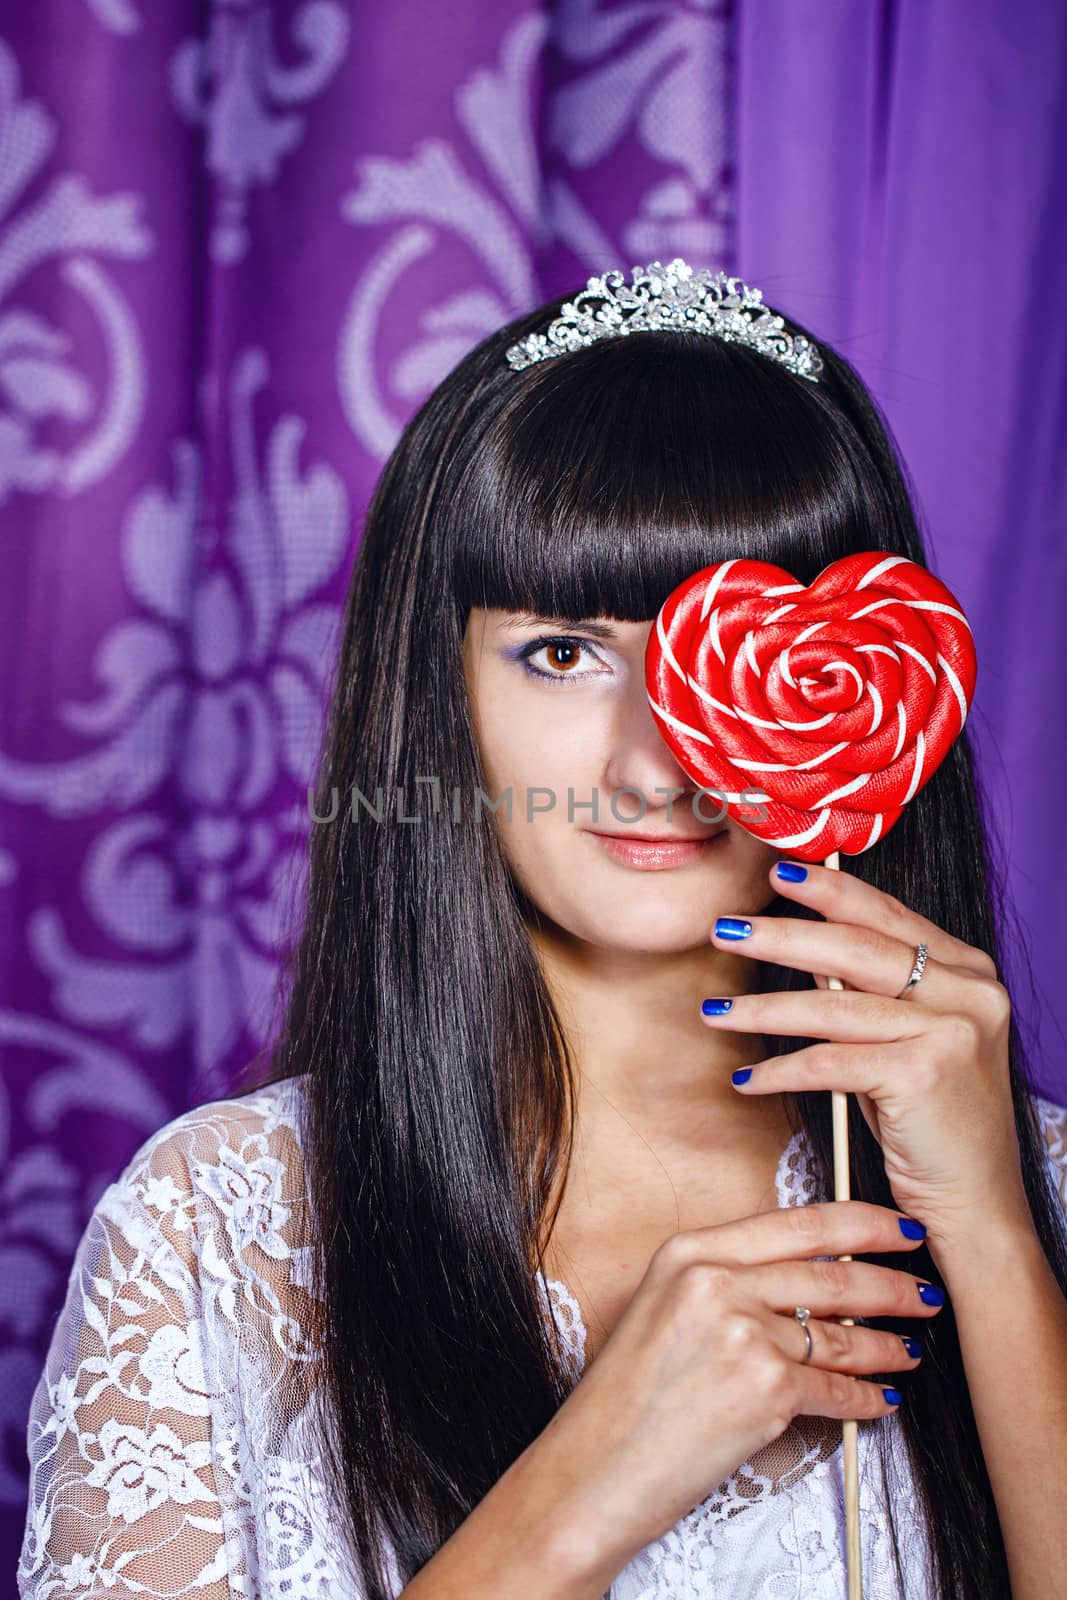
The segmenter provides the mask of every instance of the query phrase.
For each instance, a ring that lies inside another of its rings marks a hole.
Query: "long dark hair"
[[[355,561],[315,795],[340,794],[337,820],[312,828],[302,929],[287,970],[284,1021],[265,1082],[306,1073],[305,1162],[317,1236],[317,1289],[322,1301],[323,1447],[369,1600],[390,1595],[384,1533],[408,1583],[550,1420],[572,1384],[533,1280],[558,1208],[573,1140],[573,1057],[528,939],[530,908],[510,874],[490,810],[471,803],[483,782],[460,652],[470,606],[513,608],[564,618],[653,619],[669,592],[700,566],[736,555],[770,560],[809,583],[826,564],[857,550],[882,549],[927,564],[910,490],[888,427],[852,365],[820,342],[825,369],[816,385],[744,345],[673,331],[613,339],[515,373],[504,350],[560,310],[564,296],[487,337],[436,388],[407,426],[379,478]],[[950,1301],[936,1320],[871,1319],[923,1337],[926,1354],[893,1421],[910,1451],[945,1597],[1001,1600],[1011,1587]],[[966,731],[884,840],[844,865],[1000,963],[1006,911],[1003,877]],[[1026,1189],[1038,1232],[1060,1285],[1067,1293],[1067,1239],[1044,1169],[1018,1022],[1012,1024],[1012,1093]],[[893,1206],[878,1143],[851,1100],[852,1196]],[[827,1176],[833,1171],[829,1095],[789,1097]],[[942,1282],[925,1247],[878,1260]],[[757,964],[758,987],[812,987],[809,975]],[[376,824],[366,807],[384,803],[385,818],[422,813],[421,824]],[[781,917],[811,914],[778,896],[764,909]],[[806,1040],[768,1039],[771,1053],[797,1050]]]

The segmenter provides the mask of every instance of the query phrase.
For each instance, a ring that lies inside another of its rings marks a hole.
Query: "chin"
[[[678,954],[710,944],[710,930],[716,914],[712,909],[717,897],[694,899],[690,896],[684,904],[667,902],[654,896],[634,896],[614,908],[608,899],[597,901],[595,924],[590,925],[588,916],[579,918],[575,926],[578,937],[601,948],[648,954]]]

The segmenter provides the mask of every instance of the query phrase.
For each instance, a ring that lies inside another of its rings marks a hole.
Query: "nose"
[[[684,809],[690,807],[699,788],[681,766],[661,735],[649,704],[643,674],[635,675],[619,705],[618,716],[613,725],[609,756],[605,768],[606,798],[610,812],[612,794],[617,790],[636,791],[617,795],[615,805],[619,815],[631,820],[667,810],[669,802]],[[716,805],[709,796],[705,803],[710,821]]]

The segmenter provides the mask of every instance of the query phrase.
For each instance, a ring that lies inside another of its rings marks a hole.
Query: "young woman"
[[[851,365],[825,345],[817,383],[750,343],[670,330],[607,338],[515,371],[505,352],[560,312],[562,299],[500,330],[471,352],[418,410],[383,470],[358,551],[315,800],[306,913],[268,1078],[176,1118],[149,1140],[99,1201],[82,1241],[30,1417],[31,1499],[20,1569],[21,1594],[319,1597],[551,1600],[845,1595],[841,1418],[859,1418],[864,1596],[1031,1600],[1058,1549],[1067,1451],[1062,1358],[1067,1340],[1064,1113],[1031,1089],[999,962],[1007,922],[966,733],[875,849],[783,878],[778,855],[700,794],[660,738],[644,693],[643,656],[651,622],[668,593],[697,568],[734,555],[776,561],[807,584],[832,560],[871,548],[925,561],[915,515],[887,428]],[[851,1090],[852,1201],[832,1203],[830,1088]],[[919,985],[901,995],[920,941],[930,956]],[[705,997],[732,997],[732,1009],[705,1016]]]

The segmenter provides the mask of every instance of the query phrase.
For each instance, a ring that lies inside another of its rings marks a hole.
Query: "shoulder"
[[[280,1178],[292,1167],[302,1168],[302,1126],[304,1102],[303,1077],[273,1082],[240,1095],[203,1102],[171,1118],[140,1144],[109,1189],[132,1192],[158,1214],[166,1213],[177,1194],[201,1193],[232,1209],[242,1190],[239,1182],[226,1183],[225,1174],[255,1176],[261,1184],[267,1176]]]
[[[93,1367],[113,1378],[114,1397],[126,1386],[125,1364],[137,1359],[144,1383],[203,1414],[226,1403],[238,1348],[273,1372],[290,1357],[306,1357],[316,1342],[317,1311],[300,1146],[302,1086],[289,1079],[228,1099],[205,1102],[174,1117],[146,1139],[96,1201],[76,1248],[65,1299],[46,1361],[49,1380]]]
[[[31,1401],[26,1438],[30,1472],[27,1520],[19,1568],[21,1593],[44,1596],[92,1582],[92,1593],[194,1593],[215,1600],[233,1592],[226,1580],[233,1539],[246,1544],[244,1562],[256,1559],[254,1478],[259,1451],[273,1447],[306,1406],[314,1381],[318,1316],[305,1280],[308,1249],[300,1143],[302,1088],[299,1080],[286,1080],[242,1095],[201,1104],[171,1119],[146,1140],[98,1199],[76,1249],[66,1294]]]
[[[1029,1090],[1030,1099],[1049,1146],[1053,1148],[1062,1143],[1067,1132],[1067,1108],[1033,1090]]]
[[[1067,1211],[1067,1109],[1031,1089],[1030,1099],[1042,1141],[1047,1171],[1060,1196],[1062,1203]]]
[[[96,1203],[91,1225],[121,1235],[131,1248],[144,1253],[169,1252],[199,1278],[206,1268],[216,1278],[270,1281],[310,1289],[311,1252],[302,1142],[305,1079],[299,1077],[270,1083],[241,1095],[204,1102],[172,1118],[142,1143]]]
[[[250,1139],[261,1139],[278,1153],[297,1153],[304,1102],[304,1076],[272,1082],[233,1096],[202,1102],[171,1118],[141,1143],[120,1175],[119,1182],[135,1182],[142,1173],[171,1165],[181,1166],[186,1157],[192,1165],[204,1154],[234,1148]]]
[[[288,1261],[307,1250],[306,1188],[302,1152],[305,1077],[287,1078],[229,1098],[205,1101],[172,1118],[141,1144],[99,1203],[100,1210],[145,1217],[182,1254],[201,1253],[206,1240],[213,1240],[214,1254],[224,1253],[231,1269],[266,1269],[270,1262]]]

